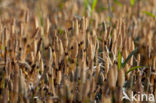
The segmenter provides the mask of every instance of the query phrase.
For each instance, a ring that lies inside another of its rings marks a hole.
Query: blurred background
[[[0,14],[1,18],[9,18],[7,17],[21,18],[21,21],[25,14],[29,12],[30,17],[29,18],[31,19],[37,16],[40,20],[42,25],[44,24],[44,18],[49,17],[51,22],[52,22],[54,28],[55,28],[55,24],[59,25],[60,28],[67,28],[71,25],[70,22],[73,18],[74,17],[80,17],[84,16],[89,17],[96,18],[97,14],[100,15],[98,20],[101,21],[105,20],[106,21],[111,19],[109,18],[115,18],[117,19],[121,17],[127,17],[131,20],[133,16],[135,17],[139,17],[148,16],[155,17],[156,11],[156,0],[0,0]]]

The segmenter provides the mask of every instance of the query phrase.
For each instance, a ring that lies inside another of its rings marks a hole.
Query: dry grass
[[[156,15],[156,1],[152,0],[136,2],[133,6],[128,1],[120,0],[121,5],[117,4],[113,1],[109,3],[108,10],[103,9],[101,6],[107,7],[107,1],[103,0],[98,0],[97,4],[93,4],[97,7],[92,7],[91,11],[84,6],[83,0],[27,0],[0,0],[0,102],[5,103],[92,103],[96,101],[98,103],[122,103],[123,88],[128,93],[134,91],[137,93],[152,93],[156,95]],[[89,2],[86,6],[92,6]],[[124,100],[125,103],[130,103],[126,100]]]

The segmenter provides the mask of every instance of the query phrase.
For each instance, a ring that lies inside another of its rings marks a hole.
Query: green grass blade
[[[130,54],[122,64],[123,69],[124,68],[126,64],[133,55],[137,52],[138,48],[137,48],[130,53]]]
[[[131,68],[125,73],[127,74],[132,71],[139,68],[143,68],[143,66],[136,66]]]
[[[84,16],[87,11],[89,3],[89,0],[84,0]]]
[[[121,67],[121,60],[122,58],[120,50],[118,53],[118,67],[119,71]]]
[[[86,10],[89,4],[88,0],[84,0],[84,6]]]
[[[93,0],[91,11],[91,15],[94,10],[96,6],[98,0]]]
[[[62,35],[64,31],[62,29],[58,29],[59,34]]]
[[[131,7],[132,6],[134,6],[135,2],[135,0],[130,0]]]
[[[142,12],[148,16],[150,16],[154,18],[156,17],[155,15],[147,11],[144,11]]]
[[[117,5],[122,6],[121,2],[118,0],[114,0],[114,1]]]

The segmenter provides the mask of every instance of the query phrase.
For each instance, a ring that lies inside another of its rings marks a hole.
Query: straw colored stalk
[[[49,49],[49,57],[48,66],[51,70],[53,68],[51,67],[52,65],[53,60],[52,55],[52,50],[50,46]]]
[[[59,84],[60,86],[62,78],[62,74],[60,70],[58,71],[57,72],[56,82],[58,86]]]
[[[64,53],[63,45],[61,40],[59,40],[59,54],[58,52],[59,57],[59,61],[57,62],[61,63],[62,59],[63,59]]]
[[[100,66],[99,63],[96,67],[96,78],[95,76],[97,82],[98,78],[100,70]]]
[[[12,103],[17,103],[18,99],[19,87],[19,67],[17,63],[16,62],[13,66],[14,71],[15,75],[15,77],[13,81],[13,89],[14,87],[13,91],[14,95],[12,95],[12,100],[11,98]]]
[[[115,81],[114,70],[112,69],[110,69],[108,73],[108,81],[110,89],[112,89],[112,91],[115,87]]]
[[[27,44],[27,38],[23,38],[23,48],[22,48],[20,57],[21,61],[25,61],[25,59],[27,55],[26,56]]]
[[[146,37],[146,40],[148,45],[149,57],[150,57],[152,46],[152,41],[153,35],[152,31],[149,31],[149,33]]]
[[[70,66],[70,72],[73,71],[75,71],[76,67],[77,58],[78,52],[78,45],[77,41],[75,41],[72,46],[71,48],[70,55],[72,62]]]
[[[117,78],[118,80],[118,71],[116,66],[115,65],[109,70],[108,75],[108,81],[110,89],[114,90],[116,86]]]
[[[57,65],[55,64],[58,70],[59,64],[59,58],[58,59],[57,57],[59,57],[59,38],[57,35],[55,39],[54,40],[54,44],[55,42],[54,46],[55,54],[56,54],[56,59],[55,57]]]
[[[140,64],[141,58],[140,54],[138,54],[137,59],[137,66],[141,65]]]
[[[40,69],[41,75],[43,75],[44,69],[44,64],[42,58],[40,61]],[[41,96],[43,97],[44,96],[43,91],[44,83],[44,79],[42,79],[41,82]]]
[[[49,81],[49,86],[50,90],[53,94],[55,97],[56,95],[54,83],[54,78],[53,74],[50,74]]]
[[[46,24],[44,30],[46,38],[49,33],[50,26],[50,22],[48,18],[46,20]]]
[[[82,17],[81,23],[81,27],[83,35],[85,34],[87,28],[86,27],[87,23],[86,25],[86,18],[84,17]]]
[[[86,64],[84,60],[81,65],[82,65],[80,68],[80,77],[81,83],[85,83],[86,79]]]
[[[67,53],[68,47],[68,41],[69,43],[68,38],[67,32],[66,30],[63,36],[62,41],[62,42],[65,53]]]
[[[90,98],[91,101],[94,101],[95,96],[94,91],[96,87],[96,85],[95,78],[93,77],[91,77],[90,90],[91,95]]]
[[[112,49],[113,57],[113,61],[116,60],[117,52],[118,54],[117,49],[117,43],[113,43],[115,44],[112,44]]]
[[[93,44],[91,43],[90,42],[88,49],[87,47],[88,60],[89,68],[92,69],[93,67],[93,63],[94,55],[94,51],[95,49]]]
[[[76,18],[74,21],[74,35],[79,35],[79,27],[78,20]]]
[[[156,56],[154,56],[153,64],[153,68],[156,73]]]
[[[70,88],[68,84],[66,84],[62,87],[64,88],[63,91],[64,89],[63,94],[64,99],[63,97],[64,100],[62,100],[70,103],[71,103],[70,99],[72,96],[71,97],[71,92]]]
[[[4,28],[4,46],[7,47],[9,36],[6,28]]]
[[[134,50],[135,48],[134,42],[132,40],[131,45],[131,51],[130,52]],[[133,65],[133,55],[130,59],[130,65]]]
[[[155,100],[156,98],[156,84],[154,88],[155,88],[155,92],[154,90],[155,94],[154,92],[155,96]]]
[[[122,103],[123,92],[122,88],[118,88],[116,94],[116,103]]]
[[[121,52],[123,44],[123,39],[122,35],[118,35],[118,43],[117,41],[118,46],[118,50],[120,50]]]
[[[20,96],[19,94],[20,98],[21,103],[23,101],[23,97],[27,97],[27,89],[24,75],[23,74],[21,68],[19,71],[19,90]]]
[[[85,53],[84,55],[85,51],[84,53],[85,46],[84,41],[82,41],[77,45],[79,45],[78,52],[78,62],[80,62],[84,59],[87,57],[84,57]]]
[[[37,16],[36,18],[35,16],[34,21],[35,28],[38,28],[39,26],[39,22]]]
[[[129,37],[127,37],[127,45],[128,53],[130,51],[132,46],[130,45],[132,45],[131,38]]]
[[[2,103],[8,103],[9,96],[9,92],[8,87],[7,85],[2,92],[3,92],[3,94]],[[6,81],[5,80],[5,82],[6,82]]]
[[[141,79],[142,80],[141,70],[140,72],[139,70],[136,74],[137,78],[136,83],[136,90],[134,91],[142,93],[143,91]]]
[[[112,103],[112,98],[109,96],[105,96],[103,92],[102,99],[102,103]]]
[[[112,35],[112,43],[115,44],[117,40],[117,30],[115,28]]]
[[[128,51],[125,47],[123,50],[123,55],[124,61],[128,56]],[[127,64],[126,63],[126,65],[127,65]]]
[[[58,69],[58,63],[56,57],[57,59],[56,54],[56,53],[52,48],[52,54],[53,62],[55,65],[55,67],[53,68]]]
[[[107,80],[107,77],[109,69],[109,59],[105,54],[104,58],[105,62],[105,77]]]
[[[121,89],[123,87],[125,80],[125,73],[123,69],[120,69],[118,73],[118,85]]]
[[[82,88],[82,95],[81,93],[82,97],[82,102],[85,102],[87,100],[87,96],[89,92],[90,88],[90,84],[89,86],[90,82],[88,79],[84,84]]]
[[[13,36],[15,32],[15,19],[13,18],[11,22],[11,36]]]
[[[65,67],[65,75],[67,75],[69,71],[68,64],[68,53],[69,52],[65,53],[64,61]]]
[[[35,57],[34,56],[34,52],[31,52],[30,55],[30,60],[31,64],[34,64]]]

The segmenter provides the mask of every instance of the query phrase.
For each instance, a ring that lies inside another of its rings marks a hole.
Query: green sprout
[[[143,68],[145,66],[136,66],[131,68],[125,73],[128,74],[130,72],[135,70],[139,68]]]
[[[120,71],[121,66],[122,58],[120,50],[118,53],[118,68]]]
[[[130,5],[133,6],[134,6],[135,2],[135,0],[130,0]]]
[[[152,14],[153,13],[146,11],[144,11],[142,12],[148,16],[155,18],[156,16],[156,15]]]
[[[120,68],[124,68],[127,63],[133,55],[137,52],[138,48],[137,48],[133,50],[122,64],[122,56],[120,50],[118,53],[118,68],[120,71]],[[136,66],[131,68],[125,73],[127,74],[132,71],[136,69],[144,67],[145,66]]]

